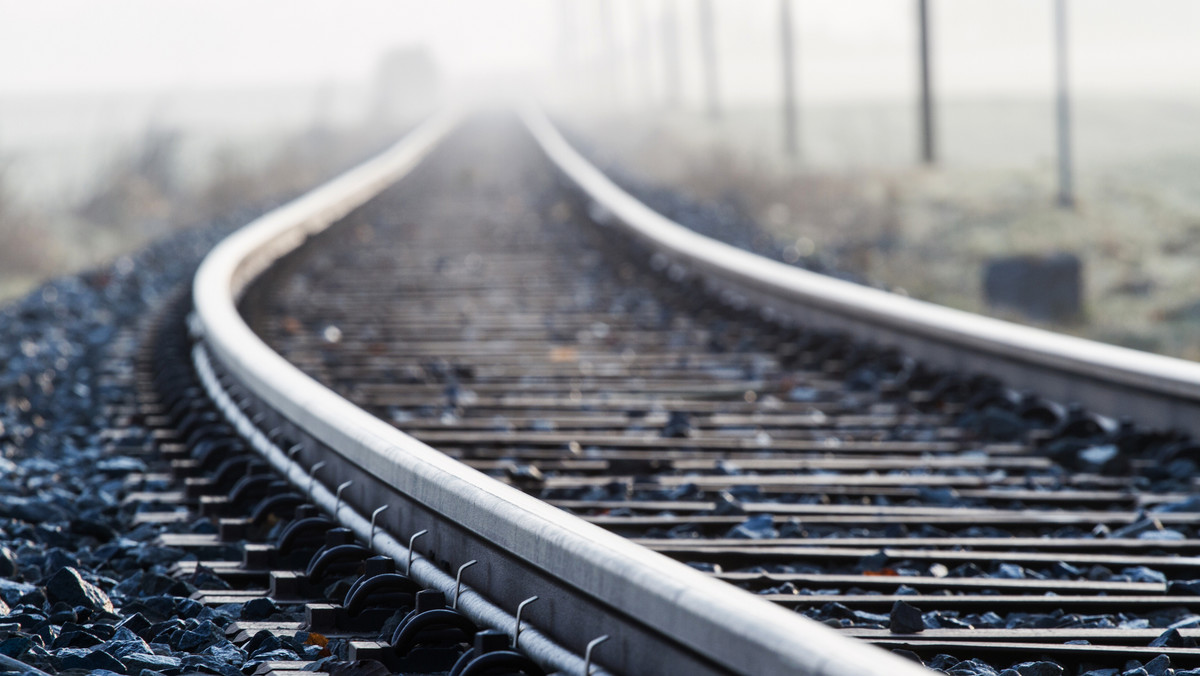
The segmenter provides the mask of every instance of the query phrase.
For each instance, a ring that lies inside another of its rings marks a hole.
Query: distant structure
[[[390,50],[380,59],[376,68],[374,86],[373,116],[377,122],[385,123],[397,121],[428,110],[438,94],[440,79],[435,61],[424,47],[403,47]]]
[[[1078,320],[1083,313],[1083,266],[1079,257],[1072,253],[1061,252],[1050,255],[1023,255],[993,258],[986,262],[983,272],[983,286],[985,301],[990,307],[1014,311],[1034,320],[1054,322],[1068,322]]]

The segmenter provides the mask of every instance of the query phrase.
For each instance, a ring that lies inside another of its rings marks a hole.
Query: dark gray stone
[[[153,651],[145,640],[126,627],[119,627],[114,636],[105,643],[104,648],[107,652],[120,659],[124,659],[124,655],[132,653],[149,653]]]
[[[279,611],[275,603],[269,598],[260,598],[248,601],[242,607],[240,615],[240,619],[252,621],[264,620]]]
[[[946,672],[953,676],[998,676],[998,671],[986,663],[976,659],[969,659],[956,664]]]
[[[210,568],[198,564],[192,575],[187,578],[188,583],[198,589],[207,590],[214,590],[231,589],[229,583],[222,579]]]
[[[1025,569],[1019,565],[1007,563],[1002,563],[998,565],[994,577],[1002,579],[1024,579],[1027,577]]]
[[[121,658],[125,663],[131,673],[137,670],[151,670],[155,671],[178,670],[181,665],[181,659],[176,657],[155,655],[151,653],[136,652],[125,655]]]
[[[1110,537],[1115,538],[1124,538],[1137,537],[1146,531],[1159,529],[1161,526],[1156,520],[1149,518],[1142,518],[1133,523],[1113,531]]]
[[[7,495],[0,497],[0,516],[25,521],[31,523],[44,523],[64,521],[68,516],[67,512],[59,507],[46,501],[18,496]]]
[[[1162,528],[1164,529],[1149,530],[1139,533],[1137,537],[1141,540],[1176,541],[1183,541],[1187,536],[1178,530]]]
[[[722,491],[715,496],[716,505],[711,515],[720,516],[744,515],[746,513],[741,502],[727,491]]]
[[[1080,470],[1096,472],[1103,474],[1110,474],[1119,469],[1128,468],[1128,462],[1123,462],[1118,447],[1113,444],[1103,444],[1087,447],[1077,452],[1077,466]]]
[[[266,630],[261,630],[253,636],[242,646],[245,651],[252,655],[261,651],[268,651],[277,649],[283,646],[282,641],[270,631]]]
[[[734,527],[728,532],[726,537],[737,539],[773,539],[778,537],[778,532],[773,525],[773,516],[768,514],[760,514],[749,517],[745,522]]]
[[[21,600],[24,595],[31,594],[38,594],[42,592],[37,586],[27,583],[4,579],[0,579],[0,593],[7,599],[16,596],[11,602],[22,603],[26,602]],[[37,606],[41,603],[32,603],[31,605]]]
[[[147,469],[145,462],[136,458],[125,456],[113,456],[99,461],[96,465],[96,471],[103,473],[123,475],[131,473],[144,473]]]
[[[1200,615],[1188,615],[1181,618],[1169,625],[1169,628],[1175,629],[1190,628],[1194,628],[1200,625]]]
[[[1149,676],[1167,676],[1171,673],[1170,666],[1170,659],[1168,655],[1163,654],[1156,657],[1143,665],[1143,668]]]
[[[892,559],[882,550],[866,556],[858,560],[856,566],[861,571],[878,571],[886,567]]]
[[[1200,496],[1192,496],[1180,501],[1169,503],[1164,503],[1156,506],[1150,511],[1161,512],[1200,512]]]
[[[15,554],[6,546],[0,546],[0,577],[10,578],[16,575],[17,571],[17,559]]]
[[[1030,427],[1029,423],[1013,412],[990,406],[983,411],[963,421],[964,426],[972,426],[979,430],[979,434],[985,438],[1000,441],[1014,441],[1022,438]]]
[[[55,649],[64,648],[89,648],[100,645],[104,642],[92,633],[77,626],[71,630],[64,629],[50,646]]]
[[[889,628],[891,632],[905,634],[922,632],[925,628],[924,622],[921,611],[906,602],[897,600],[891,609]]]
[[[815,401],[819,398],[820,394],[819,390],[809,387],[798,386],[792,388],[788,393],[787,397],[790,401],[797,402],[811,402]]]
[[[46,595],[49,601],[54,602],[62,601],[76,607],[82,606],[94,611],[114,612],[113,604],[105,592],[83,579],[75,568],[65,567],[60,569],[47,580],[45,587]]]
[[[957,492],[953,488],[945,487],[935,487],[923,486],[918,489],[919,499],[923,502],[934,505],[951,506],[960,506],[961,500]]]
[[[1124,568],[1120,573],[1134,582],[1166,583],[1167,579],[1166,575],[1159,571],[1143,566]]]
[[[241,676],[241,672],[238,667],[224,662],[208,655],[188,655],[181,658],[181,664],[180,668],[186,672],[213,673],[225,676]]]
[[[143,575],[138,585],[138,590],[141,596],[155,596],[162,595],[176,597],[187,597],[196,591],[195,587],[185,582],[168,576],[150,573]]]
[[[1200,595],[1200,580],[1171,580],[1167,586],[1167,593],[1174,595]]]
[[[1018,312],[1032,319],[1044,321],[1068,321],[1078,318],[1082,311],[1082,263],[1076,255],[1065,253],[1046,256],[1015,256],[989,259],[985,264],[983,275],[984,298],[989,306]]]
[[[210,621],[204,621],[194,628],[183,632],[180,636],[175,647],[179,650],[190,652],[198,652],[218,643],[224,640],[224,633],[222,629]]]
[[[121,673],[126,673],[126,665],[116,658],[101,650],[86,651],[64,650],[65,655],[60,654],[62,669],[85,669],[93,671],[100,670],[106,670]]]
[[[12,637],[0,642],[0,654],[13,658],[17,658],[29,650],[32,644],[32,639],[25,636]]]
[[[116,538],[118,534],[112,527],[97,520],[80,518],[81,519],[72,519],[68,524],[68,528],[73,534],[81,536],[93,538],[100,542],[107,542]]]
[[[299,655],[291,650],[284,648],[280,648],[269,651],[264,651],[252,656],[242,664],[242,669],[245,670],[262,663],[274,661],[295,661],[300,659]]]
[[[142,567],[149,567],[156,564],[167,565],[177,562],[186,556],[186,552],[178,549],[167,547],[159,547],[148,545],[138,547],[135,557],[137,564]]]
[[[1063,667],[1053,662],[1045,661],[1034,661],[1017,664],[1012,667],[1020,676],[1062,676],[1064,672]]]
[[[665,424],[662,430],[661,435],[668,438],[684,438],[690,436],[692,431],[692,426],[690,417],[687,412],[677,411],[671,411],[668,416],[668,420]]]
[[[1183,637],[1176,628],[1169,628],[1149,643],[1149,647],[1195,647],[1196,643],[1193,639]]]
[[[866,624],[876,624],[881,626],[886,626],[890,623],[890,618],[888,614],[872,613],[861,610],[853,610],[854,619],[859,623]]]
[[[75,610],[71,605],[62,601],[57,601],[51,609],[49,619],[51,623],[60,625],[64,624],[77,622],[79,619]]]

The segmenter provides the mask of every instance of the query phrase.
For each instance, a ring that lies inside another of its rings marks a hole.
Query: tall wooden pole
[[[706,97],[706,107],[709,117],[717,120],[720,116],[717,65],[717,61],[712,0],[700,0],[699,7],[699,22],[701,49],[701,55]]]
[[[1073,184],[1069,89],[1068,84],[1068,37],[1066,0],[1055,0],[1054,7],[1056,46],[1056,106],[1059,186],[1058,203],[1062,208],[1073,208],[1075,203]]]
[[[780,0],[781,50],[783,86],[783,104],[785,151],[790,158],[799,158],[799,135],[797,115],[797,97],[795,81],[795,57],[793,41],[792,0]]]
[[[919,66],[920,94],[920,145],[922,163],[933,164],[936,160],[936,147],[934,135],[934,118],[930,65],[930,41],[928,0],[918,0]]]

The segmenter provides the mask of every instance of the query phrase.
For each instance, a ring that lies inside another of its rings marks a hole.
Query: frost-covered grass
[[[23,200],[4,172],[0,170],[0,301],[21,295],[48,278],[95,267],[180,229],[253,215],[325,180],[384,146],[399,133],[396,129],[360,127],[336,130],[315,128],[278,136],[269,150],[245,148],[230,140],[211,148],[206,160],[187,156],[180,151],[187,140],[185,133],[148,129],[142,138],[106,160],[94,160],[92,187],[78,198],[65,198],[59,202]],[[12,162],[12,171],[20,168],[19,162]]]
[[[873,163],[855,142],[856,161],[836,161],[837,135],[808,132],[811,162],[794,164],[768,149],[775,139],[761,114],[729,115],[717,126],[690,115],[565,117],[572,130],[594,146],[593,155],[651,184],[676,188],[698,198],[731,200],[780,241],[784,257],[815,255],[830,265],[936,303],[1022,321],[1020,317],[993,311],[982,302],[982,267],[990,256],[1074,252],[1084,263],[1085,309],[1080,321],[1051,328],[1118,344],[1200,360],[1200,131],[1149,117],[1144,105],[1109,123],[1112,139],[1104,135],[1104,120],[1094,120],[1079,143],[1097,139],[1095,147],[1079,151],[1076,209],[1066,210],[1057,207],[1054,167],[1048,157],[1033,156],[1023,164],[1012,159],[1020,154],[1009,147],[995,162],[953,160],[929,169],[895,161],[895,138]],[[981,140],[979,152],[996,152],[1003,144],[993,138]],[[1184,105],[1171,110],[1186,117],[1197,108]],[[1129,136],[1141,128],[1144,138]]]

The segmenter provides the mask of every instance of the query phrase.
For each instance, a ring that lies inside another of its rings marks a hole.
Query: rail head
[[[954,369],[972,369],[1001,376],[1011,387],[1036,389],[1040,394],[1084,403],[1103,414],[1115,417],[1132,415],[1149,424],[1182,428],[1200,434],[1200,363],[1148,353],[969,313],[818,274],[759,256],[699,234],[654,211],[615,184],[568,143],[538,107],[526,105],[521,116],[545,153],[588,197],[614,216],[613,221],[667,259],[692,271],[712,285],[811,325],[845,329],[869,341],[900,346],[914,355]]]
[[[452,114],[430,119],[387,152],[301,198],[258,219],[219,244],[201,264],[194,281],[192,330],[216,368],[265,410],[331,450],[391,491],[508,551],[515,552],[526,564],[653,629],[690,651],[714,673],[791,673],[831,676],[929,673],[909,661],[859,642],[567,514],[449,458],[360,409],[289,364],[258,338],[238,313],[237,302],[249,285],[274,263],[408,173],[450,132],[458,118]],[[653,656],[625,655],[599,660],[622,672],[639,673],[638,660],[653,665]],[[571,607],[548,613],[554,624],[571,625]],[[608,654],[639,644],[627,637],[604,651]]]

